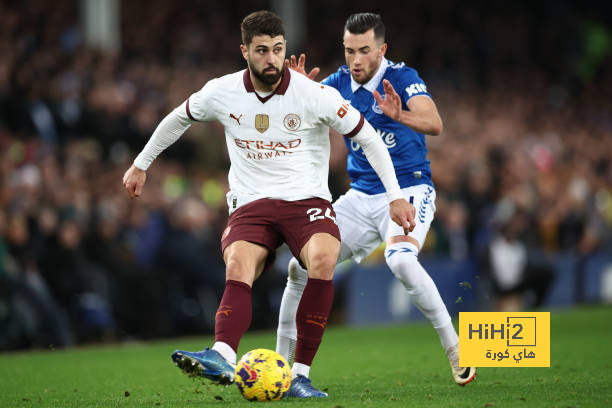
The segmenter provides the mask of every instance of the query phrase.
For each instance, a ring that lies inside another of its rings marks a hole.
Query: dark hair
[[[344,30],[354,34],[362,34],[373,28],[374,30],[374,39],[384,42],[385,36],[385,26],[380,15],[372,13],[357,13],[349,16],[345,24]]]
[[[241,23],[241,29],[242,41],[244,45],[248,46],[251,42],[254,36],[261,35],[268,35],[271,37],[275,37],[279,35],[285,36],[285,33],[282,20],[275,13],[265,10],[254,12],[246,16]]]

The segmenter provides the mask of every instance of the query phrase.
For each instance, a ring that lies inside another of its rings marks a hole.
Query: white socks
[[[310,366],[305,365],[300,363],[294,363],[292,370],[292,379],[297,377],[298,375],[302,375],[308,378],[309,376]]]
[[[294,356],[297,339],[296,313],[299,305],[300,300],[308,279],[307,271],[301,267],[296,259],[292,258],[289,264],[287,285],[284,291],[279,312],[279,321],[277,333],[277,340],[276,351],[280,354],[290,363]]]
[[[439,328],[435,328],[439,335],[443,347],[445,352],[449,347],[458,345],[459,340],[458,336],[451,322]]]
[[[236,366],[237,356],[235,351],[227,343],[221,342],[215,342],[212,349],[220,353],[225,359],[229,364],[235,367]]]
[[[421,265],[417,258],[418,250],[413,244],[405,242],[393,244],[388,246],[385,252],[386,262],[394,274],[404,285],[412,301],[431,323],[438,333],[442,344],[445,350],[449,347],[455,345],[458,341],[458,336],[452,324],[451,318],[433,280]]]

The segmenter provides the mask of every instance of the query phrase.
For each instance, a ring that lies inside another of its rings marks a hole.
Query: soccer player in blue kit
[[[435,104],[424,83],[415,70],[402,63],[394,63],[384,57],[388,45],[384,41],[385,27],[379,14],[359,13],[350,16],[345,23],[343,40],[346,64],[321,82],[337,89],[374,127],[388,147],[404,197],[417,209],[416,227],[408,235],[389,219],[383,185],[366,159],[360,146],[347,139],[348,154],[347,170],[351,180],[351,189],[333,204],[342,239],[338,263],[349,259],[360,262],[382,243],[386,242],[385,259],[388,266],[405,287],[413,302],[429,320],[438,334],[451,366],[454,380],[458,385],[465,385],[473,380],[476,374],[476,367],[459,367],[459,340],[448,312],[434,282],[419,262],[418,253],[422,247],[434,216],[436,192],[431,177],[430,163],[428,159],[425,135],[440,135],[443,126]],[[298,304],[307,279],[307,273],[294,258],[290,261],[288,280],[281,305],[276,350],[290,362],[297,337],[295,317]],[[292,55],[290,66],[304,75],[305,55],[301,55],[298,62]],[[310,367],[303,367],[295,363],[294,370],[307,377]],[[312,78],[320,71],[316,67],[307,75]]]

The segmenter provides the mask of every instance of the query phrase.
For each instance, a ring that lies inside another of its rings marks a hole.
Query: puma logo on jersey
[[[240,116],[236,117],[234,114],[230,113],[229,116],[231,118],[237,121],[238,125],[240,125],[240,120],[243,115],[241,113]]]
[[[408,98],[409,97],[415,94],[428,92],[425,84],[419,83],[415,83],[405,88],[405,89],[408,94]]]

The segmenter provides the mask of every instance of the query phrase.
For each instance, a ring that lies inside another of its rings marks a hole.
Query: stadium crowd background
[[[121,51],[112,54],[86,46],[80,28],[79,1],[5,0],[0,5],[0,349],[73,345],[82,342],[211,332],[225,274],[218,243],[227,215],[225,197],[228,162],[222,128],[216,123],[195,125],[152,166],[143,196],[131,202],[121,186],[122,175],[163,116],[211,78],[245,67],[240,51],[239,22],[249,11],[272,7],[265,1],[220,2],[151,0],[121,2]],[[445,124],[443,136],[427,138],[438,197],[436,218],[421,256],[477,260],[482,276],[490,276],[498,300],[525,287],[526,275],[496,276],[494,256],[508,255],[510,263],[526,251],[529,260],[521,268],[535,276],[542,293],[556,274],[546,260],[565,252],[581,257],[612,250],[612,44],[609,7],[566,1],[456,2],[440,1],[386,2],[374,8],[367,2],[314,1],[305,2],[305,42],[289,48],[308,54],[307,66],[322,66],[321,80],[343,63],[341,36],[344,21],[351,11],[381,12],[387,27],[388,58],[415,67],[427,83]],[[264,275],[254,294],[254,328],[273,328],[285,274],[280,264],[277,272]],[[336,137],[331,162],[330,186],[335,199],[348,188],[342,139]],[[498,252],[491,249],[501,236],[505,245]],[[526,268],[533,258],[540,267]]]

